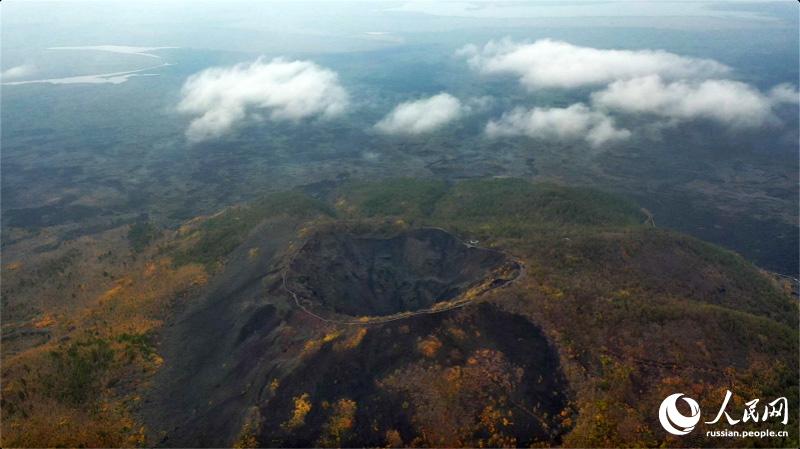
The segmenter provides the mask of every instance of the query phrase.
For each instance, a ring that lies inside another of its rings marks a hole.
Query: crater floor
[[[468,245],[452,234],[438,228],[423,228],[404,232],[390,237],[362,236],[349,233],[318,233],[306,241],[292,261],[286,282],[305,297],[337,313],[354,316],[380,316],[428,308],[438,302],[450,300],[465,292],[469,287],[487,280],[493,273],[509,262],[509,257],[498,251]]]

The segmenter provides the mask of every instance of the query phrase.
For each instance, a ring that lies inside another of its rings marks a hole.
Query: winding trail
[[[381,324],[406,319],[425,314],[436,314],[463,307],[475,301],[475,298],[464,298],[462,294],[462,299],[446,303],[436,303],[433,307],[411,311],[407,311],[385,316],[371,316],[353,320],[337,320],[323,317],[315,313],[302,304],[299,295],[288,287],[287,280],[287,274],[291,267],[298,252],[296,251],[292,256],[282,273],[282,288],[291,295],[297,307],[310,316],[326,323],[355,326],[364,326]],[[435,229],[446,233],[457,239],[461,244],[469,248],[475,248],[502,254],[516,264],[518,268],[516,277],[505,282],[501,285],[482,291],[480,295],[499,288],[504,288],[509,286],[523,278],[525,274],[525,266],[522,261],[494,248],[486,248],[466,243],[457,236],[442,228],[436,227],[424,227],[418,229]],[[290,246],[296,242],[292,241]]]

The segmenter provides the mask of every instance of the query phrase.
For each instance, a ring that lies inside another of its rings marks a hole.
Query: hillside
[[[789,410],[798,408],[798,305],[775,281],[737,254],[684,235],[653,227],[637,204],[602,192],[510,179],[467,180],[453,184],[419,179],[393,179],[372,183],[344,183],[313,198],[298,191],[273,194],[258,201],[189,221],[175,231],[149,223],[76,240],[50,253],[23,262],[3,261],[4,316],[14,319],[16,328],[2,327],[16,336],[12,345],[4,344],[3,445],[314,446],[743,446],[796,446],[799,442],[774,439],[707,439],[702,431],[683,438],[670,437],[658,423],[657,407],[667,395],[682,391],[697,400],[704,411],[717,409],[727,389],[735,393],[731,410],[742,410],[751,398],[789,397]],[[43,291],[36,281],[57,272],[63,281],[58,291]],[[53,440],[56,427],[75,426],[70,440]],[[27,299],[41,298],[30,311]]]

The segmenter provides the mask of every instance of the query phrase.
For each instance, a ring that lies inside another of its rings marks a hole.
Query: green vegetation
[[[243,242],[246,236],[262,221],[269,218],[279,216],[289,216],[299,218],[309,218],[320,215],[334,215],[331,207],[322,202],[296,191],[289,191],[269,195],[249,205],[229,208],[203,222],[198,231],[199,240],[187,249],[177,251],[174,255],[174,261],[176,265],[183,265],[189,263],[199,263],[211,268],[220,262],[234,249]]]
[[[52,372],[45,376],[44,383],[50,395],[59,401],[75,406],[87,403],[98,398],[101,386],[100,382],[110,367],[114,359],[114,351],[107,340],[96,337],[91,337],[68,345],[50,353],[52,364]]]
[[[93,402],[98,399],[101,393],[104,381],[114,369],[131,364],[138,356],[150,361],[157,354],[149,334],[134,334],[124,333],[111,340],[92,335],[66,345],[62,345],[50,352],[50,366],[43,378],[43,384],[48,395],[62,403],[73,406],[81,406]]]
[[[457,221],[469,221],[473,223],[491,223],[495,226],[508,228],[538,226],[558,227],[563,226],[633,226],[643,223],[644,217],[635,203],[610,194],[589,189],[565,187],[552,184],[535,184],[519,179],[508,178],[504,179],[474,180],[458,183],[444,196],[437,206],[434,216],[439,219]]]
[[[157,353],[152,341],[152,336],[148,333],[134,334],[124,333],[116,337],[116,341],[125,345],[124,352],[128,361],[132,361],[137,355],[142,357],[147,360],[151,360]]]
[[[42,264],[36,271],[36,276],[46,279],[63,276],[69,273],[72,265],[81,255],[80,251],[74,248],[71,248],[62,254]]]
[[[349,184],[340,189],[337,206],[359,217],[391,216],[418,222],[455,228],[497,236],[517,237],[526,236],[542,229],[589,227],[619,227],[638,226],[644,222],[645,216],[634,202],[591,189],[565,187],[553,184],[537,184],[521,179],[510,178],[463,181],[450,186],[441,181],[424,179],[399,178],[378,182],[365,182]]]
[[[383,181],[379,183],[371,182],[352,183],[345,186],[340,190],[340,194],[347,202],[347,206],[352,206],[359,215],[368,217],[381,216],[402,216],[408,218],[416,218],[429,216],[433,211],[437,202],[447,192],[447,184],[443,181],[428,179],[396,178]]]
[[[151,242],[161,236],[161,231],[149,221],[138,221],[130,226],[127,237],[132,250],[136,253],[143,251]]]
[[[536,263],[536,269],[559,288],[567,292],[584,288],[581,281],[586,278],[585,288],[594,294],[607,293],[609,297],[619,297],[618,292],[637,292],[648,295],[662,295],[667,292],[697,301],[718,305],[770,318],[778,322],[797,326],[796,306],[755,267],[735,253],[697,239],[666,230],[643,227],[633,227],[612,232],[587,229],[571,233],[569,239],[554,239],[548,234],[529,237],[521,244]]]
[[[631,201],[606,193],[590,189],[566,187],[553,184],[532,183],[523,179],[505,178],[463,181],[449,186],[445,182],[423,179],[398,178],[379,182],[365,182],[349,184],[340,189],[336,206],[358,217],[397,217],[420,224],[440,226],[480,236],[520,238],[535,235],[543,231],[555,231],[563,234],[584,229],[638,227],[647,219],[639,207]]]

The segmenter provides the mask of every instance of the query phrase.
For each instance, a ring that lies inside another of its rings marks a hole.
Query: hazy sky
[[[122,84],[133,77],[147,76],[170,63],[159,56],[158,48],[209,49],[244,52],[239,64],[215,66],[187,75],[176,111],[191,117],[186,137],[193,142],[222,137],[247,120],[299,120],[340,116],[360,101],[358,92],[348,92],[338,72],[315,61],[320,55],[419,45],[445,45],[444,52],[484,79],[518,79],[518,92],[583,89],[585,100],[555,108],[540,104],[510,109],[486,123],[487,136],[527,135],[565,139],[583,135],[591,147],[628,138],[636,131],[618,126],[615,117],[643,113],[665,123],[702,119],[738,127],[757,127],[776,122],[775,109],[795,101],[795,86],[765,80],[760,87],[744,81],[742,74],[715,55],[700,57],[685,53],[668,38],[653,47],[610,31],[618,45],[585,45],[540,34],[545,30],[618,29],[660,27],[701,27],[703,31],[762,28],[771,31],[797,29],[796,6],[783,3],[675,1],[491,2],[232,2],[10,1],[2,5],[2,80],[9,84],[43,79],[53,84],[94,83]],[[446,90],[426,97],[414,91],[373,126],[385,134],[415,134],[430,132],[473,112],[474,98],[461,98]],[[695,53],[698,47],[690,40],[680,45]],[[82,50],[80,59],[63,54]],[[679,48],[670,52],[661,45]]]
[[[575,26],[575,19],[585,26],[623,26],[628,25],[669,28],[694,27],[766,27],[797,26],[796,6],[787,3],[721,2],[694,1],[686,2],[643,1],[639,2],[592,1],[586,2],[390,2],[257,2],[113,1],[55,1],[5,0],[0,7],[3,40],[2,47],[12,59],[18,50],[54,46],[110,44],[148,46],[174,46],[252,51],[346,51],[375,48],[399,42],[390,33],[408,34],[472,29],[490,26],[558,25]]]

